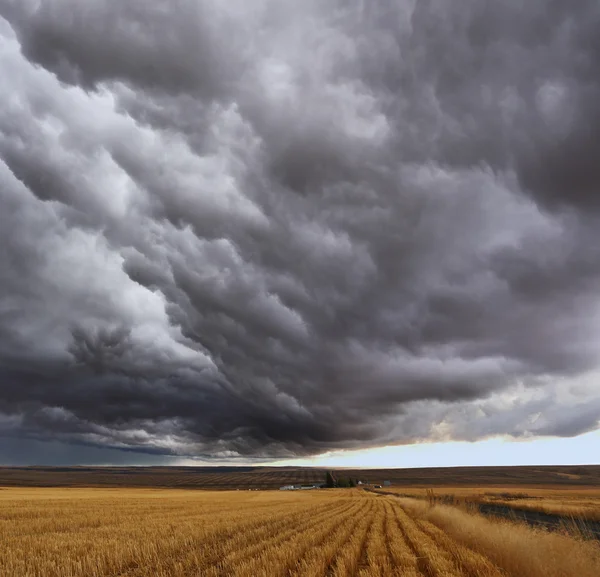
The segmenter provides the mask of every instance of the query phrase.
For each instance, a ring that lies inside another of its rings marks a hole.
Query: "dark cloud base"
[[[277,458],[419,440],[476,439],[498,434],[572,436],[598,428],[600,237],[600,9],[594,1],[536,0],[522,4],[431,0],[376,3],[200,0],[107,2],[0,0],[0,67],[6,80],[0,97],[0,431],[15,448],[49,438],[59,443],[81,443],[109,452],[120,448],[218,459]],[[87,460],[74,444],[73,459]]]
[[[44,467],[53,466],[101,466],[112,465],[151,466],[155,465],[164,466],[173,465],[176,461],[175,457],[152,453],[113,449],[106,447],[73,443],[63,443],[58,441],[3,437],[0,440],[0,459],[3,465],[14,467],[35,465]]]

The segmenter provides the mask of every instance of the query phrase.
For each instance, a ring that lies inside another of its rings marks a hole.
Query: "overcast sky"
[[[477,441],[490,438],[576,437],[599,429],[600,409],[600,6],[597,0],[507,0],[381,0],[128,0],[0,0],[0,462],[163,462],[192,457],[230,461],[299,459],[330,452],[427,441]]]

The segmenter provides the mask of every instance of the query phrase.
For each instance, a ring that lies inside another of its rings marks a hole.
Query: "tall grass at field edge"
[[[600,573],[600,544],[596,541],[586,541],[557,533],[552,533],[504,520],[492,520],[454,507],[443,505],[431,505],[426,502],[403,498],[398,501],[410,516],[431,522],[458,542],[485,556],[510,575],[522,577],[598,577]]]

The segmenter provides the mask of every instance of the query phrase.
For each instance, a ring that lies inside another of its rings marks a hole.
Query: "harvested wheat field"
[[[256,491],[206,492],[163,489],[152,489],[0,488],[0,574],[12,577],[102,577],[275,576],[490,576],[512,575],[520,577],[600,576],[600,548],[596,542],[579,540],[566,535],[546,533],[504,521],[496,522],[447,506],[430,507],[422,501],[373,494],[358,489],[301,491]]]

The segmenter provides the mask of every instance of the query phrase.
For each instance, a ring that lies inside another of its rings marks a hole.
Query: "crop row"
[[[148,575],[159,577],[221,576],[244,577],[376,577],[393,576],[424,577],[499,577],[506,575],[551,577],[555,575],[595,575],[585,568],[593,566],[594,549],[563,536],[541,535],[522,527],[496,523],[446,507],[428,508],[425,503],[370,493],[358,489],[286,492],[206,492],[173,490],[119,489],[4,489],[0,491],[0,574],[15,577],[42,575],[46,577],[140,577]],[[559,573],[552,573],[552,566],[560,564],[560,557],[551,552],[561,547],[577,548],[579,560],[570,562],[577,571],[571,574],[563,563]],[[552,555],[552,563],[541,573],[535,568]],[[520,542],[527,543],[527,549],[519,548]]]

